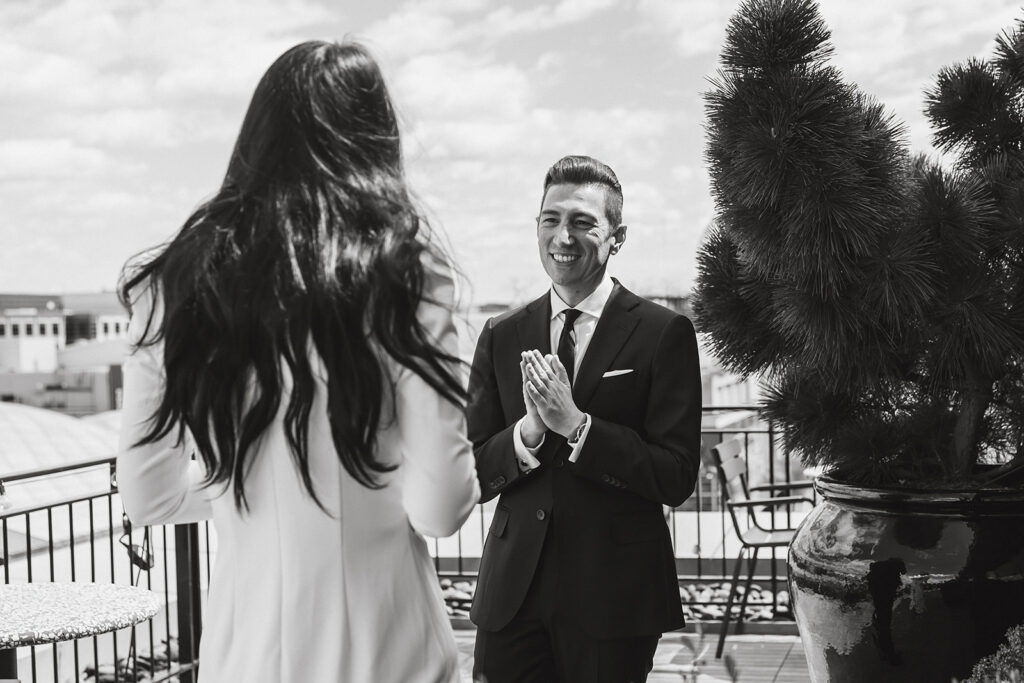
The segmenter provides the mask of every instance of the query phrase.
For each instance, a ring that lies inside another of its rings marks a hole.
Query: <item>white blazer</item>
[[[123,418],[117,476],[124,506],[136,525],[194,522],[212,517],[217,535],[217,548],[200,646],[200,683],[458,682],[458,654],[424,536],[447,536],[460,529],[480,495],[462,410],[446,401],[415,374],[394,364],[396,420],[383,420],[378,439],[378,458],[399,467],[380,479],[388,485],[376,491],[360,486],[341,466],[332,443],[325,407],[326,386],[319,383],[309,423],[309,468],[318,496],[331,514],[324,513],[309,496],[290,457],[282,423],[288,396],[283,397],[280,411],[251,456],[252,467],[244,483],[251,511],[241,515],[235,508],[230,488],[199,486],[204,470],[185,447],[176,447],[174,432],[155,443],[135,447],[164,390],[162,344],[140,348],[124,363]],[[450,311],[455,291],[450,275],[427,263],[427,292],[442,305],[422,302],[417,317],[449,353],[457,355],[457,338]],[[161,304],[146,289],[134,303],[129,335],[137,342],[153,306],[157,324],[162,316]]]

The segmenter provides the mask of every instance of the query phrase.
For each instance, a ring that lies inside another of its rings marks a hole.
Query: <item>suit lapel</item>
[[[640,299],[616,282],[615,286],[595,329],[594,334],[586,351],[573,387],[573,396],[578,407],[584,412],[603,374],[611,364],[639,322],[639,317],[630,311],[638,305]]]
[[[523,316],[518,321],[516,327],[521,349],[526,350],[536,349],[543,354],[551,354],[550,343],[550,296],[548,292],[531,303],[527,306]]]

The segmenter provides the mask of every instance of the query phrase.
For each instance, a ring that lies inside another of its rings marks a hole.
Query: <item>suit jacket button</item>
[[[611,483],[611,478],[608,474],[604,474],[601,478],[603,482],[607,483]]]
[[[565,463],[565,459],[561,458],[557,458],[554,463],[557,468],[561,468],[564,467]]]
[[[545,519],[546,515],[545,511],[542,509],[538,509],[536,512],[536,517],[537,519],[542,521]]]

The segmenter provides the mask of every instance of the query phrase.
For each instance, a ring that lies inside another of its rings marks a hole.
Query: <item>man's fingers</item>
[[[532,351],[530,358],[530,367],[536,372],[538,376],[546,380],[555,379],[554,375],[551,371],[549,364],[545,361],[544,357],[538,351]]]
[[[547,379],[547,373],[548,369],[546,365],[543,361],[543,356],[536,350],[526,351],[520,365],[525,364],[526,371],[533,370],[535,376],[541,379]]]
[[[526,383],[526,391],[529,398],[536,404],[544,400],[544,396],[539,392],[533,382],[528,380]]]
[[[535,387],[542,392],[546,390],[548,378],[541,375],[534,364],[530,364],[527,369],[528,375],[528,379],[532,381]]]
[[[557,379],[561,382],[567,384],[569,383],[567,371],[557,355],[553,354],[549,356],[549,363]]]

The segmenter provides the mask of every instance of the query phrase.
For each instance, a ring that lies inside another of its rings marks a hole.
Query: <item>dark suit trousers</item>
[[[508,625],[496,632],[478,630],[475,645],[473,678],[480,683],[643,683],[652,667],[659,635],[603,640],[586,636],[574,616],[558,613],[558,580],[571,581],[573,577],[560,577],[553,531],[550,527],[545,539],[538,566],[522,606]],[[600,600],[603,596],[595,595],[594,600]]]

